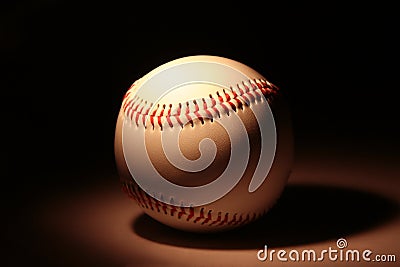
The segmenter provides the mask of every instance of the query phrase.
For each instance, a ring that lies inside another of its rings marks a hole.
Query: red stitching
[[[132,118],[135,112],[137,113],[139,112],[136,112],[140,104],[141,103],[137,103],[137,105],[133,106],[135,105],[130,106],[134,108],[131,109],[131,107],[128,112],[130,113],[130,117],[132,121]]]
[[[144,106],[140,109],[139,113],[138,111],[135,118],[135,122],[137,126],[139,126],[138,122],[139,118],[139,116],[141,113],[144,107]]]
[[[186,102],[186,108],[185,115],[188,121],[191,125],[193,127],[194,125],[192,117],[191,118],[190,113],[189,102]]]
[[[201,220],[205,218],[204,213],[204,208],[201,208],[200,213],[200,215],[196,217],[194,221],[192,222],[195,223],[196,223]]]
[[[124,112],[126,112],[126,110],[131,104],[134,100],[134,98],[128,101],[129,102],[124,103],[123,108]]]
[[[189,214],[186,220],[186,221],[190,221],[194,216],[194,209],[195,208],[191,207],[189,209]]]
[[[174,216],[174,214],[177,210],[178,209],[174,206],[171,207],[170,215],[173,216]]]
[[[228,225],[230,225],[234,224],[235,226],[236,222],[236,214],[237,216],[236,212],[233,216],[232,220],[228,222]]]
[[[185,113],[186,115],[190,113],[189,102],[186,102],[186,108]]]
[[[228,95],[225,91],[225,89],[223,89],[224,95],[225,93],[226,101],[229,102],[231,98],[229,95],[229,93]]]
[[[156,201],[155,204],[157,211],[158,212],[160,212],[160,205],[161,207],[160,202]]]
[[[229,108],[225,105],[225,101],[223,100],[222,95],[221,97],[218,91],[217,93],[216,93],[220,102],[219,104],[221,105],[228,116],[230,115],[229,112]]]
[[[194,113],[199,120],[200,120],[202,124],[204,124],[204,120],[202,115],[199,112],[199,106],[196,100],[193,101],[193,102],[195,106],[195,110]]]
[[[228,222],[228,213],[226,213],[223,220],[217,225],[220,226],[221,226]]]
[[[238,220],[237,220],[236,224],[239,224],[240,225],[242,221],[243,220],[242,215],[240,215]]]
[[[202,98],[203,104],[203,109],[206,110],[208,109],[207,104],[205,98]]]
[[[142,115],[148,115],[148,111],[149,112],[151,107],[152,107],[153,104],[151,103],[149,107],[146,109],[144,114]],[[147,103],[147,101],[145,101],[145,106]]]
[[[235,104],[234,104],[230,101],[228,101],[228,103],[235,112],[236,112],[236,108]]]
[[[139,195],[143,201],[142,201],[145,207],[148,209],[148,204],[147,206],[146,197],[145,199],[146,193],[141,190],[139,190]],[[143,195],[144,193],[145,195],[144,197]]]
[[[166,216],[167,214],[167,210],[168,208],[166,204],[165,203],[161,203],[162,209],[164,212]]]
[[[211,99],[212,105],[211,107],[215,113],[216,113],[219,118],[220,116],[219,110],[215,107],[216,105],[216,100],[213,98],[211,94],[209,96]]]
[[[181,114],[182,105],[183,104],[179,103],[177,111],[177,115],[180,116]]]
[[[219,101],[221,102],[219,103],[223,103],[224,101],[222,97],[222,95],[221,97],[218,91],[216,93]]]
[[[219,118],[221,109],[229,116],[230,109],[236,112],[238,108],[242,109],[244,105],[249,105],[256,100],[258,100],[264,95],[269,103],[279,90],[279,88],[263,79],[251,79],[247,81],[243,81],[235,86],[230,88],[230,93],[226,92],[224,88],[222,91],[226,99],[217,91],[214,98],[212,94],[209,95],[211,101],[211,105],[208,105],[203,97],[203,111],[212,119],[212,110]],[[133,84],[123,98],[123,111],[127,117],[132,119],[134,116],[136,125],[138,125],[140,115],[142,115],[142,122],[145,127],[146,117],[150,116],[150,123],[154,130],[155,122],[160,126],[162,131],[164,117],[170,127],[173,127],[173,122],[170,117],[175,117],[178,124],[182,127],[184,126],[180,117],[182,112],[182,104],[179,103],[175,114],[171,115],[172,105],[171,103],[169,106],[168,112],[165,112],[165,104],[161,107],[158,105],[156,109],[149,116],[148,112],[153,104],[147,105],[147,101],[142,105],[143,99],[140,99],[137,95],[133,95],[134,85],[136,84]],[[184,115],[188,121],[193,125],[193,119],[197,118],[204,124],[204,117],[200,112],[200,105],[194,100],[191,102],[186,102],[186,107]],[[194,110],[190,110],[190,103],[194,103]],[[217,103],[216,99],[218,99],[218,104],[221,108],[217,109]],[[144,108],[146,108],[144,114],[143,112]],[[140,110],[137,109],[141,106]]]
[[[209,209],[207,216],[203,222],[201,223],[202,225],[206,224],[210,221],[212,220],[212,214],[211,216],[212,211],[210,210]]]
[[[182,216],[188,214],[184,211],[186,210],[182,207],[181,207],[179,212],[177,216],[178,216],[178,219],[181,219]]]
[[[211,121],[213,117],[211,113],[208,109],[207,104],[205,99],[203,97],[202,101],[203,99],[203,107],[206,113],[208,118],[211,118]]]
[[[208,225],[211,226],[221,221],[221,212],[218,212],[217,219],[213,221]]]
[[[258,88],[254,80],[250,80],[250,84],[252,87],[253,91],[257,89],[258,89]]]
[[[154,210],[152,202],[150,196],[147,194],[145,194],[147,200],[147,204],[148,203],[151,210]]]
[[[132,101],[129,101],[128,105],[126,105],[124,109],[126,114],[130,114],[130,110],[131,111],[133,106],[135,103],[134,99],[130,100]]]
[[[165,105],[164,103],[163,108],[161,111],[159,116],[157,116],[158,120],[158,123],[162,131],[162,125],[161,118],[163,115],[165,109]]]
[[[167,122],[172,129],[173,125],[173,124],[171,120],[170,116],[168,116],[166,117],[167,121]]]
[[[231,217],[229,213],[222,215],[221,211],[215,212],[211,210],[206,211],[202,207],[196,217],[195,210],[193,207],[184,208],[186,207],[178,207],[164,203],[153,198],[152,198],[135,184],[131,182],[124,182],[122,185],[122,191],[128,195],[132,199],[141,207],[157,212],[162,212],[166,215],[169,215],[180,220],[184,219],[189,222],[206,226],[218,226],[216,227],[227,225],[241,225],[252,221],[265,214],[266,211],[258,214],[254,213],[250,214],[234,214]]]
[[[133,83],[129,88],[128,91],[124,94],[123,99],[127,98],[131,93],[131,91],[129,89],[131,89],[134,85]]]
[[[167,119],[167,122],[171,128],[173,127],[173,123],[172,123],[171,119],[170,115],[171,117],[172,104],[170,104],[169,107],[166,119]]]
[[[179,117],[179,115],[176,115],[175,117],[180,126],[183,127],[184,126],[182,122]]]
[[[242,224],[243,222],[243,224],[248,222],[250,220],[250,216],[251,215],[247,214],[245,220],[243,220]]]

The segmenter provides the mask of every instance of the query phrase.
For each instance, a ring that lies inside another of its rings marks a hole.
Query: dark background
[[[30,202],[56,187],[78,187],[96,182],[108,176],[84,175],[90,173],[115,173],[113,142],[116,119],[123,95],[133,82],[157,66],[180,57],[199,54],[223,56],[245,63],[261,73],[285,92],[291,108],[297,148],[317,147],[359,151],[360,156],[373,154],[397,157],[399,146],[398,77],[398,44],[394,42],[399,33],[394,8],[379,6],[295,6],[277,10],[244,2],[236,9],[226,5],[221,10],[212,5],[196,3],[181,8],[153,3],[149,5],[127,4],[72,3],[68,1],[42,1],[6,1],[1,4],[0,38],[1,74],[0,86],[3,124],[2,152],[5,157],[5,171],[2,175],[2,204],[9,215],[5,218],[9,228],[21,206],[26,207]],[[11,247],[18,249],[18,242],[8,240]]]

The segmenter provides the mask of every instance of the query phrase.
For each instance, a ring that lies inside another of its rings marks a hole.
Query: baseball
[[[123,191],[139,205],[145,213],[161,223],[180,230],[196,232],[210,232],[223,231],[246,225],[260,218],[275,204],[287,183],[293,163],[293,139],[289,108],[280,89],[255,70],[237,61],[219,56],[197,55],[176,59],[159,66],[134,82],[124,96],[117,120],[115,134],[115,158]]]

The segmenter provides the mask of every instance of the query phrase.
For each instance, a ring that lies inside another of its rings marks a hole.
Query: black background
[[[122,98],[130,84],[157,66],[180,57],[199,54],[224,56],[244,63],[258,71],[284,91],[290,104],[293,118],[296,146],[300,147],[315,146],[348,150],[397,156],[399,129],[399,116],[396,92],[399,88],[396,38],[398,33],[394,8],[379,6],[295,6],[277,10],[270,7],[247,3],[225,5],[221,8],[201,2],[178,8],[169,4],[144,3],[118,4],[113,1],[109,3],[72,3],[68,1],[5,1],[1,8],[1,78],[0,82],[3,126],[3,153],[6,165],[2,176],[3,204],[12,214],[18,213],[18,208],[52,187],[77,186],[97,182],[107,176],[86,175],[82,180],[82,173],[115,173],[113,146],[115,124]],[[13,223],[11,215],[6,222]]]

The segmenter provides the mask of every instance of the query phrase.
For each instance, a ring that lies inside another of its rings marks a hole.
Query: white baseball
[[[279,89],[255,70],[237,61],[217,56],[190,56],[171,61],[156,68],[134,83],[125,94],[117,121],[115,137],[115,156],[123,190],[150,216],[162,223],[181,230],[203,232],[226,230],[245,225],[259,218],[271,208],[279,197],[287,182],[293,162],[293,138],[289,110]]]

